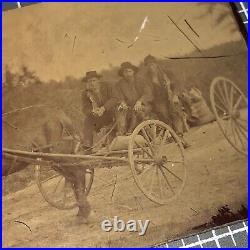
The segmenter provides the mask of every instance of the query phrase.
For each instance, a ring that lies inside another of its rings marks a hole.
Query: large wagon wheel
[[[177,197],[183,189],[186,179],[186,167],[184,161],[184,150],[181,141],[172,128],[160,121],[156,120],[149,120],[143,122],[136,127],[131,136],[129,143],[128,154],[130,166],[135,182],[144,195],[153,202],[163,205]],[[136,152],[133,151],[136,147]]]
[[[36,165],[35,168],[35,174],[37,185],[44,199],[52,206],[58,209],[63,210],[69,210],[78,207],[76,196],[74,190],[73,183],[69,177],[64,178],[66,175],[54,168],[50,166]],[[86,195],[88,195],[90,191],[93,182],[94,174],[94,170],[87,169],[85,177],[86,185]]]
[[[248,155],[248,101],[244,94],[232,81],[223,77],[216,77],[212,82],[210,89],[210,95],[211,105],[214,113],[216,117],[217,122],[222,132],[229,143],[239,152],[245,155]]]

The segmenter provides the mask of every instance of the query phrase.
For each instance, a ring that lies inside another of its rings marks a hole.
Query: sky
[[[159,58],[184,55],[196,49],[169,19],[169,15],[200,50],[204,50],[228,42],[242,40],[241,34],[237,32],[231,33],[231,28],[237,26],[230,13],[219,25],[216,20],[221,14],[229,11],[229,6],[225,3],[154,3],[63,3],[42,3],[4,12],[3,17],[3,70],[7,63],[14,72],[18,71],[22,65],[26,65],[38,75],[42,81],[55,80],[63,80],[66,76],[71,75],[78,78],[84,76],[86,71],[108,69],[114,66],[118,66],[126,60],[138,65],[146,55],[151,54]],[[185,18],[199,36],[199,37],[188,27]],[[212,11],[209,15],[210,4],[215,5]],[[144,28],[140,33],[139,31],[144,21]],[[136,42],[132,44],[136,37]]]

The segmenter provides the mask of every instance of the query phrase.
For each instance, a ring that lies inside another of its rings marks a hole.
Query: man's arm
[[[82,111],[84,115],[88,115],[87,116],[92,114],[92,105],[88,97],[87,98],[87,94],[86,91],[83,91],[82,94]]]
[[[116,86],[107,86],[107,90],[106,88],[108,100],[106,102],[103,106],[107,111],[114,107],[118,105],[119,101],[119,96],[118,92],[120,92],[116,90]]]
[[[137,86],[141,92],[141,96],[138,101],[145,104],[152,102],[154,98],[153,93],[153,91],[151,83],[145,78],[140,77],[140,78],[137,79],[138,86]]]

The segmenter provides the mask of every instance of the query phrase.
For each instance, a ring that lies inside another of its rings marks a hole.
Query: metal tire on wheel
[[[216,77],[212,82],[210,89],[210,98],[212,109],[216,117],[216,120],[220,129],[227,140],[235,150],[247,156],[248,154],[248,101],[246,97],[242,91],[237,87],[235,83],[228,79],[223,77]]]
[[[138,187],[147,198],[156,203],[162,205],[174,200],[180,194],[184,187],[186,179],[186,167],[184,161],[184,151],[183,146],[179,138],[176,134],[173,129],[163,122],[156,120],[149,120],[143,122],[137,126],[130,137],[128,149],[128,157],[130,166],[135,182]]]
[[[35,176],[37,185],[44,199],[52,206],[58,209],[63,210],[69,210],[78,207],[78,205],[72,183],[68,180],[60,173],[49,166],[35,165]],[[86,169],[86,196],[89,193],[93,182],[94,174],[94,170]]]

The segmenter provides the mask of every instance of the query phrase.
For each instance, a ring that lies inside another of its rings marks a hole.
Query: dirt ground
[[[247,157],[236,152],[225,139],[215,122],[190,130],[186,136],[192,146],[185,150],[186,165],[188,174],[186,184],[183,191],[177,199],[164,206],[157,205],[146,199],[133,182],[129,167],[106,169],[101,169],[96,172],[93,186],[88,198],[92,207],[92,212],[89,225],[80,224],[77,220],[76,215],[77,210],[67,211],[60,211],[46,203],[39,192],[37,186],[33,185],[25,189],[3,197],[2,206],[3,210],[2,227],[3,247],[138,247],[147,246],[166,241],[191,232],[194,227],[209,221],[212,215],[216,214],[218,208],[227,203],[235,211],[243,204],[247,205]],[[145,236],[140,236],[136,233],[103,232],[100,227],[101,221],[107,218],[113,219],[115,215],[126,221],[130,219],[149,219],[150,223]],[[14,221],[24,222],[29,226],[30,230],[22,224]],[[117,174],[117,181],[114,192],[114,185]]]

